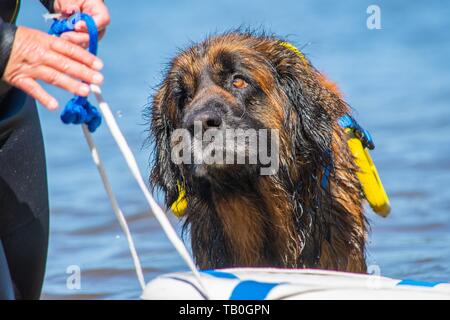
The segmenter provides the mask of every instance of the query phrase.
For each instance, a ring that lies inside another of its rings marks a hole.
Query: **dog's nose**
[[[189,117],[188,118],[185,123],[185,127],[190,131],[193,136],[194,132],[196,126],[201,126],[202,133],[209,129],[218,128],[222,125],[222,119],[221,115],[217,112],[210,110],[206,110],[204,111],[198,112]]]

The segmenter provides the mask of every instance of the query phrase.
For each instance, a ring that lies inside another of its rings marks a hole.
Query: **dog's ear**
[[[300,154],[308,162],[327,166],[331,165],[330,155],[333,130],[339,117],[345,113],[346,107],[345,103],[339,96],[323,83],[322,76],[309,62],[304,56],[278,42],[273,45],[277,48],[271,51],[273,55],[271,59],[273,63],[277,74],[276,76],[287,99],[285,109],[285,121],[289,131],[294,133],[295,154]]]
[[[151,172],[151,182],[152,188],[159,187],[165,194],[165,201],[168,206],[174,202],[178,196],[177,182],[181,180],[181,176],[178,168],[171,159],[171,135],[174,129],[173,118],[171,119],[169,112],[175,110],[175,103],[169,94],[167,81],[164,81],[156,93],[153,98],[151,113],[151,128],[153,164]]]

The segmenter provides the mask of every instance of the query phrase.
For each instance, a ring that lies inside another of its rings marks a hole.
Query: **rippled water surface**
[[[209,34],[235,28],[242,25],[264,28],[289,39],[299,45],[317,67],[339,83],[348,101],[357,111],[357,118],[375,137],[377,148],[373,154],[386,188],[390,194],[393,210],[389,218],[383,219],[368,211],[372,229],[368,251],[368,262],[379,266],[384,276],[429,280],[450,281],[450,35],[450,5],[442,1],[422,1],[414,4],[407,1],[377,1],[382,13],[382,29],[369,31],[366,27],[366,8],[373,1],[319,1],[136,1],[109,1],[112,23],[98,51],[105,63],[104,94],[117,116],[118,121],[138,159],[141,170],[147,175],[149,148],[142,148],[146,135],[142,111],[153,88],[161,79],[161,72],[169,58],[180,48]],[[138,298],[140,293],[126,242],[115,219],[79,127],[61,125],[58,115],[40,109],[46,145],[51,203],[51,235],[44,298],[96,298],[105,299]],[[145,202],[129,173],[105,126],[101,126],[95,136],[120,202],[130,222],[148,281],[160,273],[185,269],[184,264],[171,247],[147,209]],[[49,28],[40,17],[44,10],[36,2],[24,1],[19,23],[45,30]],[[71,265],[80,266],[82,273],[81,290],[69,290],[66,286],[66,268]],[[63,103],[70,95],[51,89]]]

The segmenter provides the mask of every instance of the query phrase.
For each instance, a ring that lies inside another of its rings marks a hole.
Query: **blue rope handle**
[[[90,132],[94,132],[100,125],[102,120],[100,112],[87,99],[87,97],[78,96],[74,96],[66,105],[60,116],[61,120],[66,124],[86,124]],[[97,56],[98,40],[98,31],[94,21],[90,15],[82,13],[77,13],[66,19],[55,19],[50,28],[49,34],[59,36],[65,32],[74,31],[76,23],[83,20],[86,24],[89,36],[89,52]]]

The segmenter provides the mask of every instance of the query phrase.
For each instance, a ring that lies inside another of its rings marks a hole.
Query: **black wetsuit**
[[[46,170],[43,140],[35,102],[23,92],[0,81],[0,299],[36,299],[40,297],[45,271],[48,241],[48,216],[49,212]],[[14,25],[20,5],[20,0],[0,0],[0,78],[2,76],[10,55],[16,29]],[[41,1],[51,12],[53,1]]]

